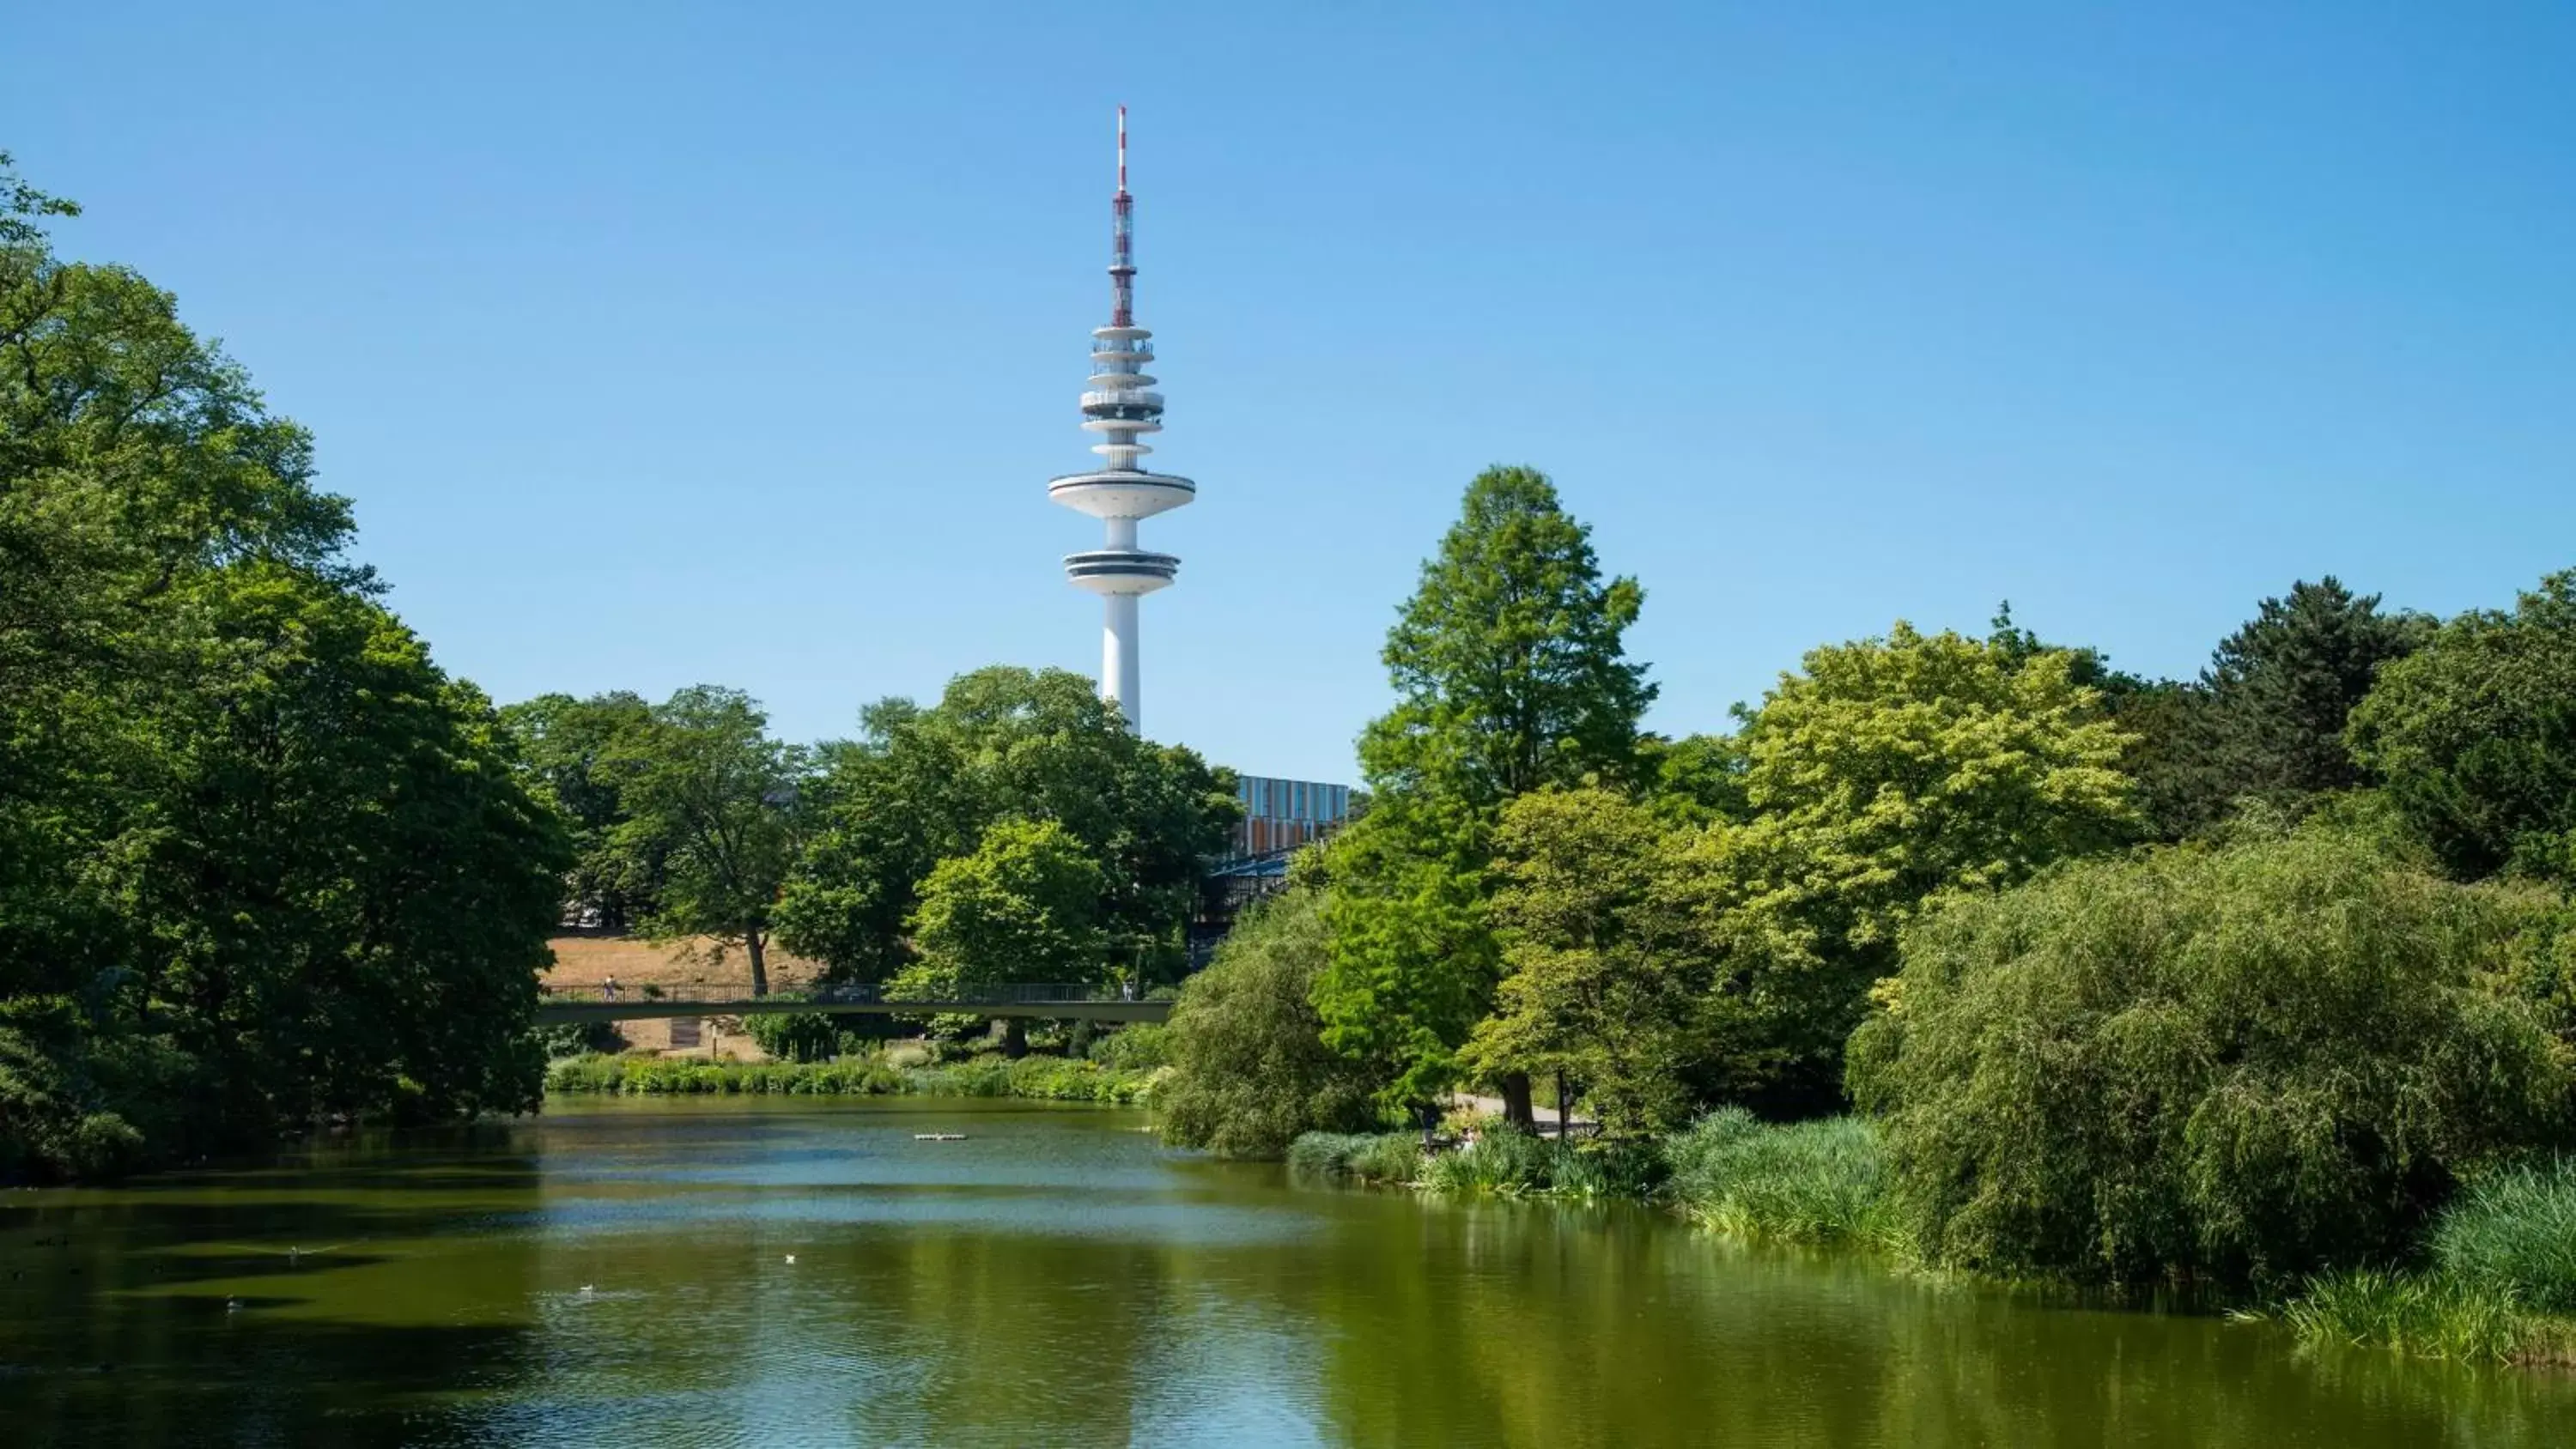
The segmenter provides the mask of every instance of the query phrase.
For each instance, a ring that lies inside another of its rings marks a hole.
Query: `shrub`
[[[789,1012],[747,1015],[744,1019],[745,1028],[765,1055],[777,1060],[804,1063],[828,1061],[842,1051],[842,1033],[839,1018],[823,1012]]]
[[[1161,1067],[1169,1064],[1169,1027],[1153,1023],[1133,1023],[1092,1039],[1088,1053],[1090,1059],[1110,1067],[1135,1070]]]
[[[623,1047],[624,1042],[612,1023],[605,1021],[585,1021],[559,1024],[536,1029],[537,1039],[549,1060],[595,1053],[615,1052]]]
[[[1902,973],[1877,991],[1882,1009],[1853,1039],[1851,1083],[1862,1105],[1879,1115],[1916,1246],[1932,1260],[1991,1271],[2043,1270],[2133,1281],[2168,1275],[2280,1283],[2322,1268],[2400,1259],[2461,1172],[2549,1135],[2561,1122],[2562,1052],[2528,1008],[2478,988],[2531,906],[2519,895],[2446,883],[2396,862],[2363,838],[2315,825],[2288,834],[2072,865],[2000,895],[1954,897],[1904,933]]]
[[[1741,1108],[1733,1107],[1708,1115],[1666,1144],[1671,1194],[1701,1223],[1735,1236],[1810,1243],[1848,1243],[1891,1248],[1899,1239],[1889,1171],[1875,1129],[1863,1119],[1843,1118],[1774,1126],[1762,1123]]]
[[[2505,1294],[2534,1311],[2576,1316],[2576,1159],[2558,1158],[2544,1165],[2525,1165],[2485,1176],[2473,1183],[2439,1218],[2432,1240],[2434,1256],[2443,1274],[2490,1295]]]
[[[1231,1157],[1278,1157],[1302,1132],[1353,1131],[1377,1124],[1366,1072],[1322,1044],[1322,1021],[1311,1002],[1312,987],[1326,960],[1327,938],[1319,892],[1293,890],[1247,914],[1220,947],[1212,964],[1185,984],[1164,1036],[1173,1076],[1156,1096],[1165,1140]]]

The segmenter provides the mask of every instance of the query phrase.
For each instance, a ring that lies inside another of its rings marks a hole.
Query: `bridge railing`
[[[665,987],[653,996],[623,986],[612,999],[597,987],[543,992],[545,1003],[646,1002],[720,1004],[756,1000],[801,1000],[818,1005],[888,1005],[959,1006],[1087,1004],[1144,999],[1117,986],[1094,983],[990,983],[929,994],[878,985],[843,984],[796,992],[774,992],[764,998],[755,998],[746,985]]]

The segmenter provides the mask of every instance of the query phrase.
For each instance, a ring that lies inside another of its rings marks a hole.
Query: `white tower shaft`
[[[1139,631],[1139,594],[1114,594],[1106,597],[1102,665],[1100,677],[1102,697],[1119,707],[1133,729],[1137,729],[1141,713],[1141,669]]]

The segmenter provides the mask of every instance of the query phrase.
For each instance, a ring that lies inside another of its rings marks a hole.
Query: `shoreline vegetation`
[[[877,1096],[924,1095],[1021,1098],[1125,1106],[1146,1105],[1169,1070],[1160,1067],[1132,1068],[1073,1058],[1033,1055],[1014,1060],[994,1055],[935,1065],[900,1065],[880,1055],[831,1061],[710,1062],[684,1059],[594,1054],[556,1060],[548,1066],[545,1086],[548,1094]]]
[[[1923,1254],[1878,1128],[1857,1116],[1766,1124],[1739,1108],[1726,1108],[1664,1138],[1624,1143],[1564,1142],[1491,1126],[1471,1141],[1426,1152],[1419,1132],[1303,1134],[1290,1147],[1285,1161],[1292,1178],[1365,1188],[1573,1200],[1620,1198],[1667,1208],[1710,1232],[1739,1242],[1846,1250],[1881,1260],[1893,1271],[1956,1274]],[[2345,1347],[2390,1350],[2418,1358],[2576,1369],[2576,1158],[2499,1170],[2473,1183],[2435,1222],[2420,1260],[2406,1264],[2332,1271],[2249,1296],[2226,1310],[2237,1321],[2279,1323],[2306,1348]],[[2008,1276],[1965,1271],[1969,1280],[2084,1287],[2065,1275]]]

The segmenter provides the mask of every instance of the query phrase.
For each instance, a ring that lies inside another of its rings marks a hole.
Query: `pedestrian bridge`
[[[1162,1022],[1169,1016],[1171,1001],[1130,999],[1117,988],[1083,984],[1008,983],[928,996],[894,993],[879,985],[825,987],[805,996],[694,993],[686,997],[621,994],[608,1000],[596,992],[550,993],[541,998],[536,1018],[539,1025],[651,1019],[817,1012],[829,1014],[924,1016],[934,1014],[963,1014],[994,1018],[1085,1019],[1118,1022]]]

